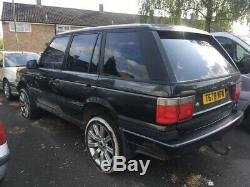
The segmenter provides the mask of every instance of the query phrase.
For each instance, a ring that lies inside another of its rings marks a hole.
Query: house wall
[[[17,33],[19,46],[19,50],[26,51],[36,52],[39,53],[43,51],[46,46],[46,42],[47,43],[51,40],[54,35],[55,37],[55,26],[53,25],[36,24],[32,24],[31,27],[31,32],[19,32]],[[3,28],[3,32],[4,50],[18,50],[16,43],[16,39],[15,32],[10,32],[9,26],[9,22],[2,22]]]

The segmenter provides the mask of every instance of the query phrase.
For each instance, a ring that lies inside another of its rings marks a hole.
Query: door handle
[[[79,81],[75,81],[74,83],[81,85],[85,87],[91,87],[91,84],[89,83],[83,83]]]

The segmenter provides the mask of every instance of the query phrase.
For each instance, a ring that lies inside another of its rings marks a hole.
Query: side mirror
[[[29,60],[26,65],[27,68],[30,69],[37,69],[38,68],[38,64],[37,60]]]
[[[250,56],[245,56],[245,57],[241,59],[243,60],[241,60],[237,63],[238,65],[238,67],[241,73],[244,74],[249,74],[250,72]]]

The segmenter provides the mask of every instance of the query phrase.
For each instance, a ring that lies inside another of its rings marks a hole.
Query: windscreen
[[[182,33],[164,32],[166,33],[159,33],[159,34],[167,56],[176,77],[177,81],[186,81],[206,79],[222,76],[228,75],[237,71],[235,67],[214,47],[212,43],[212,39],[208,36],[196,34]]]
[[[7,53],[4,55],[4,59],[5,67],[22,67],[26,66],[27,62],[27,61],[32,60],[38,60],[39,56],[38,54],[32,53]]]

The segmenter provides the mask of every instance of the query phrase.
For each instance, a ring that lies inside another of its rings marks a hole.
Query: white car
[[[4,88],[3,89],[6,99],[10,100],[13,95],[17,95],[18,94],[16,88],[17,82],[16,80],[18,71],[26,66],[27,61],[32,60],[38,60],[39,56],[38,54],[29,52],[1,51],[0,52],[0,88]]]
[[[0,180],[1,182],[4,178],[6,174],[8,160],[9,160],[10,151],[9,150],[6,137],[6,133],[3,125],[0,121]]]
[[[245,40],[240,38],[233,34],[225,32],[217,32],[215,33],[211,33],[224,48],[234,61],[239,69],[242,75],[241,77],[242,79],[242,87],[241,94],[239,102],[239,104],[242,110],[245,110],[245,117],[250,116],[250,46]]]

